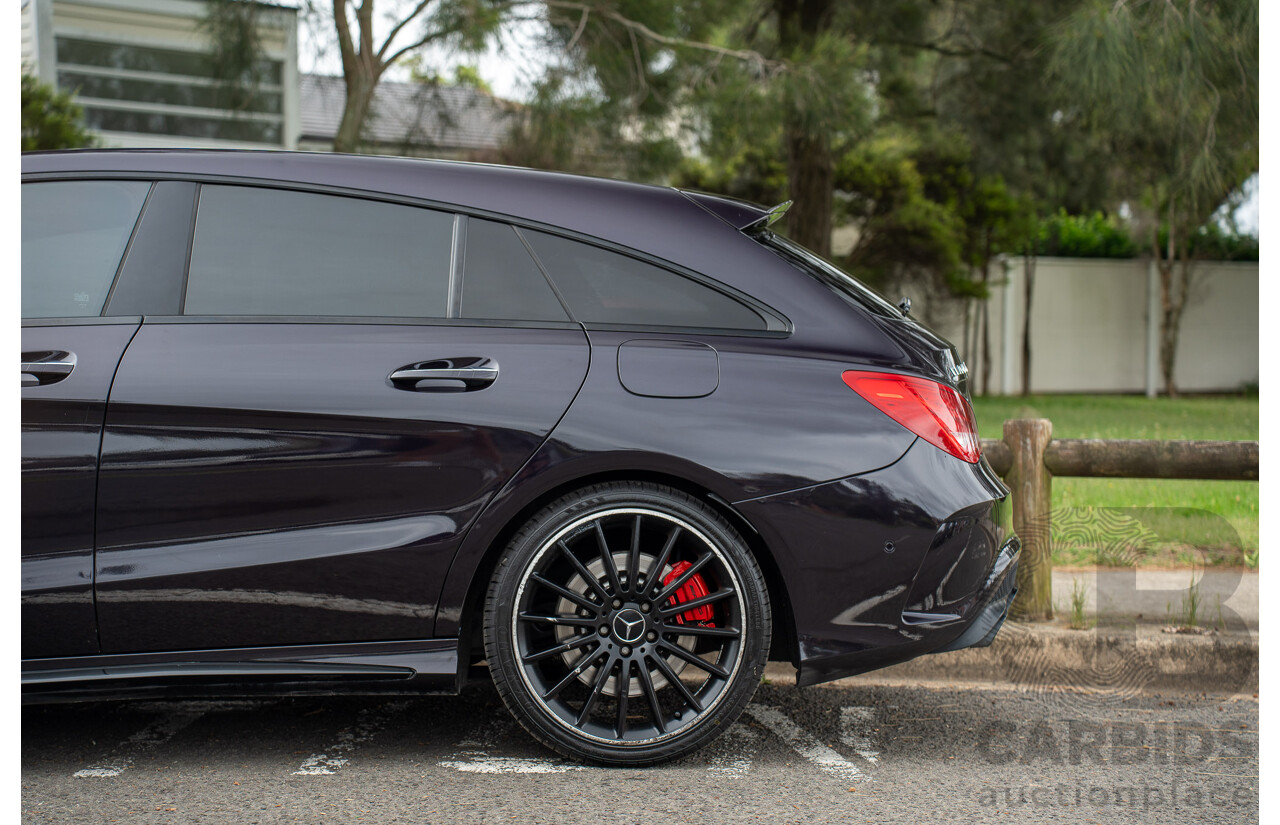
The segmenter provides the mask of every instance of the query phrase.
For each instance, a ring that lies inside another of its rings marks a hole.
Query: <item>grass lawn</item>
[[[1256,566],[1258,555],[1258,482],[1087,478],[1055,478],[1053,482],[1053,508],[1188,508],[1196,512],[1166,512],[1152,515],[1144,524],[1162,539],[1153,548],[1145,544],[1140,564],[1181,566],[1192,563]],[[1174,400],[1112,395],[1053,395],[1022,398],[993,397],[973,399],[981,437],[1002,438],[1003,420],[1014,418],[1047,418],[1052,421],[1055,438],[1100,438],[1256,440],[1260,429],[1257,397],[1193,397]],[[1077,565],[1104,562],[1107,551],[1062,537],[1055,528],[1054,551],[1056,564]],[[1121,525],[1112,525],[1113,532],[1123,532]],[[1088,510],[1076,512],[1086,521]]]

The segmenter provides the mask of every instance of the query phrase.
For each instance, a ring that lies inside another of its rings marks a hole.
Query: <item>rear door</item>
[[[151,189],[149,181],[39,181],[24,184],[22,194],[22,592],[22,655],[24,659],[94,654],[98,649],[93,597],[94,512],[99,446],[108,393],[120,358],[140,323],[140,317],[99,317]]]
[[[181,315],[146,318],[116,376],[105,427],[99,496],[97,597],[104,653],[417,639],[431,636],[440,586],[459,542],[484,504],[532,455],[570,404],[586,373],[589,347],[511,228],[438,210],[318,192],[202,184]]]

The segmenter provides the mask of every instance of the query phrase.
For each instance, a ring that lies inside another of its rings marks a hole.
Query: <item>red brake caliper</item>
[[[700,573],[694,573],[677,591],[670,599],[670,605],[675,606],[710,594],[706,584]],[[713,619],[714,615],[712,605],[708,604],[693,608],[677,616],[675,620],[678,625],[687,622],[697,622],[708,627],[714,627]],[[681,561],[674,564],[671,570],[663,579],[662,583],[664,587],[679,577],[693,565],[687,561]]]

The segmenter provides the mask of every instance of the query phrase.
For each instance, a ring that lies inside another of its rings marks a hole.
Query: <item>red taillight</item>
[[[975,420],[969,403],[953,388],[931,380],[896,374],[849,370],[842,373],[844,382],[866,400],[909,430],[930,443],[969,463],[976,463],[981,455]]]

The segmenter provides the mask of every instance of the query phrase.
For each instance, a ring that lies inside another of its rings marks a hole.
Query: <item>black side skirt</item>
[[[100,655],[23,661],[22,680],[24,704],[91,699],[248,695],[290,695],[352,693],[457,693],[461,686],[456,639],[406,641]]]

